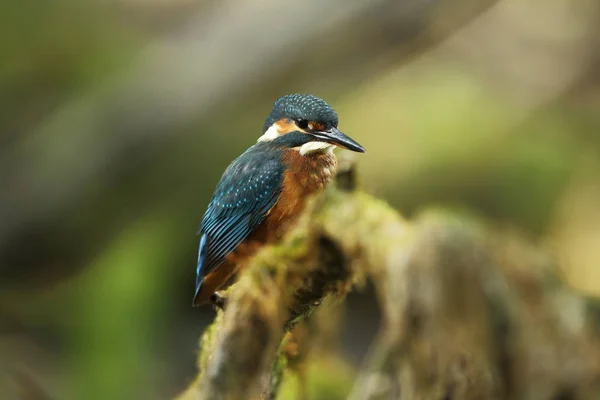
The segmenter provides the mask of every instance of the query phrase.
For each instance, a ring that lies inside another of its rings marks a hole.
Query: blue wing
[[[266,214],[275,203],[280,195],[284,169],[280,153],[266,151],[258,144],[249,149],[231,164],[226,170],[218,184],[215,192],[202,221],[198,232],[201,234],[197,267],[196,293],[198,293],[204,277],[220,265],[225,259],[264,219]]]

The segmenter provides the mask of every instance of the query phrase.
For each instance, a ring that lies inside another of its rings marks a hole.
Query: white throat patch
[[[271,141],[279,137],[281,133],[280,132],[278,128],[277,124],[273,124],[263,135],[259,137],[257,141],[260,142],[266,142]]]
[[[312,141],[304,144],[300,147],[299,151],[300,155],[304,156],[309,154],[318,153],[332,152],[335,147],[336,146],[325,142],[316,141]]]

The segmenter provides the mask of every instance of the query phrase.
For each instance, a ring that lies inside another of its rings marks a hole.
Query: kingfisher
[[[336,171],[337,160],[333,150],[338,147],[361,153],[366,152],[363,147],[338,129],[338,115],[330,105],[320,98],[306,94],[290,94],[277,99],[264,123],[262,133],[257,142],[236,159],[227,167],[218,184],[201,222],[198,232],[200,239],[196,273],[196,285],[193,305],[197,306],[209,302],[219,305],[224,299],[218,292],[253,255],[264,245],[278,242],[294,224],[305,207],[308,197],[320,191],[330,182]]]

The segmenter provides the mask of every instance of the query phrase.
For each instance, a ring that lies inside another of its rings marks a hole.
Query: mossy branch
[[[295,322],[310,314],[325,296],[334,293],[343,296],[354,282],[367,278],[374,283],[384,319],[382,329],[371,354],[350,395],[350,399],[444,399],[517,398],[590,398],[598,389],[600,370],[600,344],[585,300],[572,293],[553,277],[553,264],[541,252],[513,235],[491,234],[475,222],[438,212],[429,212],[410,225],[385,203],[361,192],[353,191],[354,181],[351,169],[344,169],[341,175],[342,188],[332,188],[314,200],[295,231],[280,245],[267,248],[257,255],[230,291],[227,308],[203,336],[199,361],[200,376],[179,399],[275,399],[286,365],[285,354],[278,355],[286,331],[293,329]]]

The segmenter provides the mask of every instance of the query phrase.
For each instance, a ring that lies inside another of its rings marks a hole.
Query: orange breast
[[[332,153],[320,153],[303,156],[296,150],[288,150],[284,155],[284,162],[287,166],[284,176],[282,192],[277,202],[269,212],[264,222],[269,242],[280,239],[292,226],[304,209],[309,196],[321,191],[332,178],[337,166],[337,160]]]

